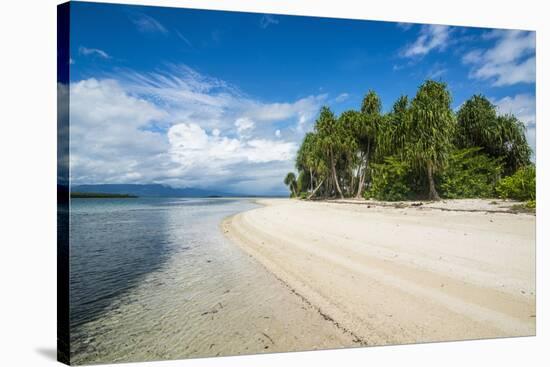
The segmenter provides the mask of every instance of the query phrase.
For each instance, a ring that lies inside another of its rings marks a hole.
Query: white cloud
[[[310,96],[302,98],[293,102],[275,103],[262,103],[255,101],[243,101],[242,107],[245,108],[244,115],[257,121],[270,122],[290,119],[291,118],[297,118],[298,122],[297,129],[303,129],[307,123],[311,122],[319,110],[321,103],[327,99],[327,93],[315,96]]]
[[[268,27],[271,24],[278,24],[279,22],[279,20],[272,15],[266,14],[264,14],[260,19],[260,27],[264,29]]]
[[[407,31],[411,29],[414,25],[413,23],[399,22],[395,24],[397,25],[396,26],[401,29],[405,31]]]
[[[220,169],[224,172],[228,165],[244,162],[257,163],[263,163],[275,161],[283,161],[291,159],[296,149],[296,145],[291,142],[281,142],[264,139],[240,139],[217,135],[210,135],[196,123],[180,123],[171,127],[168,132],[172,159],[181,164],[185,171],[190,168],[195,167],[202,171],[209,168],[214,169],[212,172],[220,173]]]
[[[407,45],[401,54],[404,57],[421,57],[427,54],[433,50],[440,51],[444,50],[447,46],[449,42],[449,37],[452,29],[448,26],[438,25],[425,25],[421,27],[418,38],[411,44]]]
[[[75,183],[119,183],[133,182],[138,179],[151,180],[160,173],[164,166],[158,163],[166,160],[165,152],[168,148],[167,139],[160,134],[142,129],[156,120],[167,117],[164,112],[148,101],[128,95],[116,81],[90,79],[70,84],[70,150],[71,180]]]
[[[109,128],[113,119],[122,120],[125,126],[132,127],[139,127],[155,119],[162,118],[165,114],[151,103],[144,100],[130,96],[123,89],[117,81],[113,80],[97,80],[92,78],[71,84],[70,90],[71,94],[71,117],[86,123],[86,128]]]
[[[347,93],[340,93],[334,100],[335,102],[340,103],[348,99],[349,98],[349,94]]]
[[[428,77],[431,79],[436,79],[446,74],[447,70],[448,69],[436,69],[429,72]]]
[[[170,111],[175,120],[186,121],[200,121],[200,126],[208,129],[217,128],[222,131],[235,128],[234,121],[240,118],[247,118],[255,122],[261,130],[272,122],[281,121],[288,121],[294,128],[298,129],[312,122],[321,105],[326,99],[326,94],[305,97],[292,102],[282,102],[266,103],[252,98],[221,80],[203,75],[188,67],[171,65],[165,72],[141,73],[130,72],[114,74],[128,90],[135,94],[149,96],[163,104],[163,108]]]
[[[495,101],[494,103],[501,114],[513,114],[527,126],[534,125],[536,124],[536,101],[534,95],[524,94],[519,94],[512,97],[508,96]]]
[[[304,129],[310,127],[327,95],[311,96],[288,102],[267,103],[250,97],[219,79],[208,77],[184,66],[168,66],[165,72],[139,73],[128,70],[105,76],[101,79],[87,79],[71,84],[71,174],[73,183],[162,183],[180,187],[226,187],[238,192],[249,190],[255,193],[286,192],[280,178],[294,166],[293,159]]]
[[[462,62],[472,65],[472,69],[470,73],[471,78],[486,80],[490,80],[494,86],[502,86],[511,85],[519,83],[534,83],[536,70],[535,65],[535,33],[531,32],[511,30],[512,31],[499,30],[486,33],[483,39],[495,40],[493,47],[484,50],[478,49],[473,50],[463,56]]]
[[[178,167],[174,170],[178,176],[186,177],[186,184],[192,186],[202,186],[221,185],[225,187],[233,185],[236,192],[248,192],[252,190],[260,193],[275,189],[283,190],[280,178],[288,170],[297,149],[297,143],[265,139],[221,136],[219,132],[214,132],[210,135],[196,123],[180,123],[172,126],[167,134],[170,145],[170,158]],[[242,186],[243,181],[248,181],[251,187]]]
[[[483,54],[481,50],[476,49],[469,52],[464,55],[462,59],[463,62],[468,64],[469,63],[478,63],[482,61],[482,58]]]
[[[275,136],[278,138],[282,137],[281,136],[281,132],[278,128],[275,132]]]
[[[136,26],[138,30],[144,33],[154,33],[169,34],[168,30],[156,19],[148,15],[141,13],[136,13],[131,16],[130,19]]]
[[[186,43],[189,47],[193,47],[193,46],[189,39],[182,34],[182,33],[177,30],[175,30],[175,32],[178,38],[179,38]]]
[[[235,121],[235,125],[239,134],[242,134],[248,130],[250,130],[254,128],[255,124],[253,121],[246,117],[242,117],[244,118],[239,118]]]
[[[427,77],[430,79],[437,79],[441,77],[447,73],[448,69],[444,67],[441,63],[435,63],[427,73]]]
[[[111,59],[110,55],[106,52],[100,49],[94,48],[89,48],[82,46],[80,47],[79,48],[79,54],[86,56],[97,56],[104,59]]]

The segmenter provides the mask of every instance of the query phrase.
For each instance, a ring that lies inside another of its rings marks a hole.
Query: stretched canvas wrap
[[[535,32],[528,31],[175,8],[72,2],[58,5],[58,359],[71,365],[207,357],[535,335],[535,174]]]

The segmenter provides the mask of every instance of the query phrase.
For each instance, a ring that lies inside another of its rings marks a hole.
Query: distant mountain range
[[[89,184],[85,185],[73,185],[70,192],[87,193],[120,194],[135,195],[141,197],[251,197],[251,195],[245,195],[237,193],[231,193],[221,192],[213,190],[193,188],[174,188],[168,185],[156,184]]]

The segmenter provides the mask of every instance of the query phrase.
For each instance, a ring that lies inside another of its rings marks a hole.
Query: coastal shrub
[[[534,165],[529,165],[519,169],[512,175],[504,178],[499,181],[496,187],[496,191],[499,197],[506,199],[512,199],[524,201],[533,201],[533,205],[536,198],[536,170]]]
[[[372,177],[369,189],[363,194],[366,199],[373,198],[378,200],[391,201],[397,201],[409,199],[413,193],[411,186],[412,171],[409,165],[405,162],[400,160],[394,156],[390,156],[385,159],[384,163],[372,164]]]
[[[499,159],[492,158],[487,155],[480,152],[481,148],[471,148],[456,150],[449,155],[448,165],[438,178],[438,184],[442,197],[453,199],[460,198],[491,197],[495,197],[495,187],[500,177],[502,170],[502,165]]]

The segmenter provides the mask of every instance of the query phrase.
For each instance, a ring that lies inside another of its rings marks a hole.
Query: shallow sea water
[[[220,225],[224,217],[258,206],[248,199],[225,199],[139,198],[135,199],[73,199],[71,205],[70,259],[71,323],[71,362],[78,364],[170,359],[334,348],[354,345],[352,338],[323,317],[252,258],[223,236]]]

